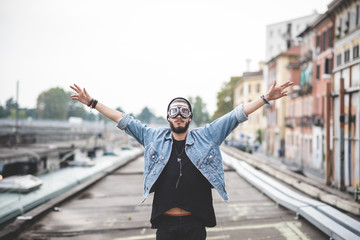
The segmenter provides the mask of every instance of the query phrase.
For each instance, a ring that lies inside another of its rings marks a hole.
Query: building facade
[[[331,175],[331,183],[341,189],[349,188],[353,188],[359,183],[360,177],[360,145],[359,141],[360,135],[360,71],[359,45],[360,43],[360,0],[349,1],[343,0],[336,0],[330,3],[327,10],[335,15],[335,30],[334,47],[335,65],[333,70],[332,99],[332,136],[330,144],[332,148],[332,160],[333,165]]]
[[[266,153],[273,155],[283,157],[285,156],[285,127],[286,105],[287,98],[282,98],[272,103],[271,107],[268,107],[266,113],[267,118],[266,139],[267,144],[266,147]],[[275,57],[268,62],[267,61],[268,71],[268,76],[269,80],[267,88],[268,90],[274,82],[276,80],[277,85],[280,85],[286,82],[291,80],[292,76],[291,75],[292,69],[287,67],[293,64],[297,64],[299,60],[300,50],[300,45],[295,47],[291,48]]]
[[[234,106],[238,106],[242,103],[250,102],[260,97],[263,93],[263,63],[260,63],[260,70],[255,72],[245,72],[242,77],[235,86],[234,91]],[[243,140],[248,140],[252,142],[257,140],[261,142],[262,128],[263,118],[264,114],[263,111],[257,111],[249,116],[248,121],[245,122],[233,131],[233,138],[238,141]]]

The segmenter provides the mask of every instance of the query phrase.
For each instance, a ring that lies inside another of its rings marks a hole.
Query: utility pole
[[[19,94],[19,81],[17,81],[16,86],[16,104],[15,121],[15,148],[17,149],[19,141],[18,124],[18,120],[19,104],[19,100],[18,102]]]

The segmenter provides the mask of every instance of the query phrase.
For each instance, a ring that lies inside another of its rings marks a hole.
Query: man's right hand
[[[88,106],[92,99],[90,95],[87,92],[85,88],[81,89],[80,87],[75,84],[69,87],[74,90],[77,93],[72,95],[69,97],[73,100],[76,100]]]

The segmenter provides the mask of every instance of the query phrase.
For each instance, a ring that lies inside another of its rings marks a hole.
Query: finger
[[[85,88],[83,90],[85,94],[85,95],[89,95]]]
[[[276,80],[275,79],[271,88],[275,88],[276,84]]]
[[[75,92],[79,92],[78,91],[74,86],[70,86],[70,88],[74,90]]]
[[[288,86],[286,85],[290,82],[287,82],[283,84],[279,87],[284,88]]]
[[[77,89],[80,93],[81,91],[81,89],[78,85],[74,84],[74,85]]]

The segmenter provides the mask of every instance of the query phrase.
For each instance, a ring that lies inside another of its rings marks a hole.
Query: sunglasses
[[[174,106],[169,109],[168,114],[170,118],[175,118],[179,115],[184,118],[189,118],[191,116],[191,112],[189,108],[185,106],[179,105],[178,106]]]

